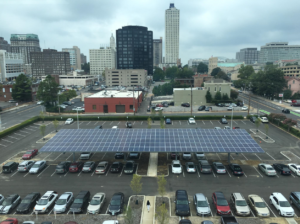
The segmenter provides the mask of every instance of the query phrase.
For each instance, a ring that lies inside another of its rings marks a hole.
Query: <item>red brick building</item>
[[[0,101],[2,101],[6,102],[13,99],[12,96],[12,89],[13,85],[11,84],[7,85],[5,84],[2,85],[2,90],[0,92],[1,92],[0,97]],[[38,100],[36,98],[36,93],[38,89],[39,84],[32,84],[32,101]]]
[[[113,90],[109,91],[102,91],[92,95],[85,98],[84,97],[85,112],[88,113],[133,113],[133,109],[134,107],[136,112],[138,110],[136,109],[140,106],[143,99],[143,92],[139,91],[115,91]]]
[[[207,81],[211,81],[209,80],[213,79],[213,77],[208,75],[209,74],[198,74],[197,72],[197,74],[193,76],[194,80],[194,87],[201,87],[202,83]]]

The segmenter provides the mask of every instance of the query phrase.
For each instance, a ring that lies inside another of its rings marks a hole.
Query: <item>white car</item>
[[[71,110],[76,111],[83,111],[86,110],[82,107],[75,107]]]
[[[1,193],[0,196],[0,205],[1,205],[5,198]]]
[[[65,122],[65,124],[71,124],[75,121],[71,118],[68,118]]]
[[[229,110],[233,110],[233,108],[234,107],[230,106],[226,109]]]
[[[263,123],[268,123],[268,121],[267,117],[259,117],[258,119]]]
[[[272,204],[278,211],[280,216],[291,217],[293,217],[295,214],[294,210],[291,206],[287,199],[280,193],[276,192],[275,192],[270,195],[270,204]]]
[[[292,164],[288,164],[288,166],[293,173],[298,176],[300,176],[300,165],[294,164],[290,163]]]
[[[243,106],[242,109],[242,111],[247,111],[248,109],[248,107],[247,106]]]
[[[231,103],[230,106],[232,107],[236,107],[238,106],[234,103]]]
[[[190,123],[188,124],[196,124],[196,122],[194,118],[189,118],[188,122]]]
[[[277,174],[274,168],[269,164],[266,164],[262,163],[258,165],[258,168],[264,173],[268,176],[276,176]]]
[[[42,101],[38,101],[37,104],[40,105],[44,102]]]
[[[39,172],[45,168],[46,166],[46,162],[45,160],[41,160],[41,161],[34,162],[36,163],[30,168],[29,173],[34,174]]]
[[[62,104],[60,105],[59,106],[59,107],[64,109],[68,107],[66,106],[68,105]]]
[[[220,127],[214,127],[214,129],[219,130],[223,129]]]
[[[50,211],[50,207],[54,204],[58,196],[57,192],[51,191],[47,191],[39,200],[34,208],[34,210],[32,211],[39,213],[46,213]]]
[[[182,168],[181,164],[179,160],[173,160],[172,163],[172,173],[177,174],[178,174],[182,173]]]
[[[164,109],[161,107],[157,107],[156,106],[155,111],[162,111]]]
[[[93,197],[87,209],[88,213],[91,214],[99,214],[101,208],[104,203],[105,199],[105,193],[96,193]]]
[[[66,192],[64,193],[63,193],[55,203],[54,210],[57,213],[62,213],[66,212],[69,207],[74,200],[73,193],[71,192]]]

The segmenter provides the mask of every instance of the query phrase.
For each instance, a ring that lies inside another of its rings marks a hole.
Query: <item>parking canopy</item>
[[[43,152],[116,152],[200,152],[229,153],[240,153],[244,152],[253,153],[264,153],[263,149],[255,142],[247,131],[243,129],[237,129],[233,130],[225,129],[218,130],[214,129],[197,129],[192,129],[62,129],[38,151]]]

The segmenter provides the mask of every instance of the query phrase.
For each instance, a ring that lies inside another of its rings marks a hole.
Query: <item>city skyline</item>
[[[291,0],[289,5],[294,5],[284,10],[280,4],[274,4],[271,0],[242,2],[243,1],[214,1],[213,5],[208,1],[189,1],[189,4],[173,1],[136,1],[130,0],[120,2],[116,4],[106,0],[99,2],[87,2],[79,0],[71,1],[46,1],[16,0],[3,2],[0,17],[2,24],[0,36],[10,42],[10,35],[16,33],[27,34],[32,33],[38,35],[40,40],[40,48],[45,49],[56,49],[60,52],[63,47],[78,46],[82,52],[89,57],[89,49],[99,48],[101,44],[106,44],[111,33],[116,34],[116,30],[123,26],[132,25],[144,26],[153,31],[153,39],[165,38],[165,10],[169,7],[170,3],[174,3],[176,8],[180,10],[180,29],[179,56],[183,64],[187,64],[190,58],[201,58],[206,59],[212,56],[222,56],[234,59],[236,52],[243,48],[259,48],[267,43],[280,41],[289,42],[289,45],[300,45],[297,18],[297,10],[300,6],[300,2],[296,0]],[[162,55],[165,56],[165,50]]]

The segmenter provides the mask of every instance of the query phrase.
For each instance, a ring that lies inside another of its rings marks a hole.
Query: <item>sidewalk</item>
[[[146,196],[144,202],[144,207],[143,205],[144,210],[142,214],[142,220],[141,224],[153,224],[153,220],[155,219],[154,209],[155,205],[155,196]],[[150,205],[150,210],[148,213],[147,206],[147,201],[149,200],[151,207]]]
[[[153,177],[157,177],[157,171],[158,157],[158,153],[150,153],[149,163],[148,167],[147,176]]]

